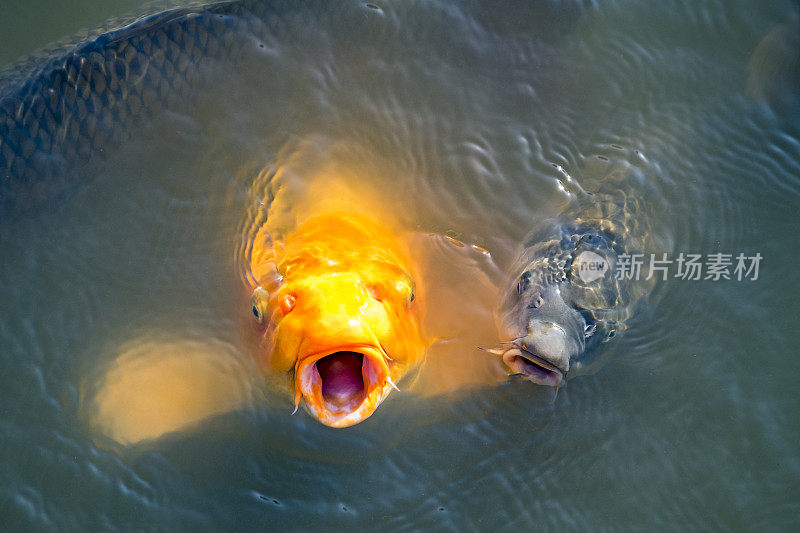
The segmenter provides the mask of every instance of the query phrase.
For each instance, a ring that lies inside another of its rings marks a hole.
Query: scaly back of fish
[[[242,0],[169,10],[142,18],[117,29],[97,34],[73,45],[65,45],[40,57],[22,61],[0,73],[0,217],[13,217],[36,209],[53,199],[68,193],[94,164],[101,163],[104,156],[166,109],[181,112],[201,89],[218,82],[219,70],[205,67],[213,60],[244,68],[245,52],[260,49],[269,39],[280,40],[288,19],[300,20],[314,9],[307,3]],[[319,11],[324,14],[331,10],[323,6]],[[343,5],[338,11],[347,12]]]

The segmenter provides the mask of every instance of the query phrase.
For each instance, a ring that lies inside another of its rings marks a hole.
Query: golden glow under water
[[[143,339],[129,341],[95,386],[96,390],[86,406],[89,412],[90,424],[96,431],[121,445],[131,445],[158,438],[173,432],[186,430],[213,416],[242,408],[253,401],[245,369],[237,364],[236,355],[219,343],[209,341],[185,340],[157,341]]]

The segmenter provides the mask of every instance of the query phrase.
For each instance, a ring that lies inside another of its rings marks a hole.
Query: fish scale
[[[25,58],[0,72],[0,219],[13,218],[39,210],[52,200],[63,197],[95,173],[89,172],[128,137],[157,117],[161,110],[183,111],[204,84],[215,82],[214,73],[202,67],[209,62],[232,64],[244,57],[245,48],[254,44],[252,39],[281,42],[298,36],[296,28],[309,28],[315,16],[326,26],[342,24],[350,31],[362,24],[367,32],[372,27],[364,15],[377,12],[362,1],[348,2],[235,0],[198,6],[174,8],[130,22],[110,31],[97,30],[83,36],[81,42],[56,46],[36,57]]]
[[[10,74],[5,72],[0,89],[0,216],[14,216],[36,209],[52,198],[65,194],[75,183],[78,172],[101,158],[105,150],[118,146],[131,132],[160,110],[179,106],[201,80],[200,60],[230,58],[235,52],[234,41],[245,31],[265,22],[268,13],[286,5],[261,2],[226,2],[202,7],[173,9],[144,18],[118,30],[98,35],[86,41],[64,49],[50,57],[24,61]]]

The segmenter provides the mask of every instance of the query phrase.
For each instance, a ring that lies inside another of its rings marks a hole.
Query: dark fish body
[[[573,184],[575,191],[569,208],[558,218],[546,222],[527,238],[513,269],[513,275],[500,309],[500,318],[511,347],[503,352],[504,361],[512,371],[540,384],[559,385],[567,375],[572,376],[597,370],[596,361],[602,346],[624,330],[637,302],[650,291],[656,278],[649,279],[648,261],[644,261],[638,276],[627,268],[628,259],[653,247],[653,230],[648,222],[649,205],[641,191],[637,195],[636,174],[628,163],[616,162],[617,167],[597,183],[594,192],[588,192]]]
[[[311,2],[267,2],[243,0],[169,10],[140,19],[119,29],[96,35],[82,42],[16,65],[0,74],[0,217],[14,216],[37,208],[74,187],[80,170],[99,160],[162,110],[180,110],[197,91],[217,81],[218,71],[206,67],[215,61],[237,68],[261,48],[268,39],[280,40],[286,12],[294,12],[301,21]],[[343,5],[337,11],[346,12]]]
[[[748,77],[745,93],[752,98],[769,103],[783,114],[797,109],[800,99],[798,95],[800,91],[800,14],[799,10],[792,13],[788,20],[777,25],[761,40],[753,52],[748,65]]]
[[[66,192],[71,185],[79,168],[97,159],[103,151],[119,144],[130,130],[148,115],[188,94],[198,77],[197,57],[214,57],[225,53],[224,35],[235,19],[223,15],[232,5],[224,4],[207,8],[172,10],[143,19],[122,29],[103,34],[67,49],[53,57],[47,58],[7,76],[0,92],[0,214],[15,214],[39,206],[54,196]]]

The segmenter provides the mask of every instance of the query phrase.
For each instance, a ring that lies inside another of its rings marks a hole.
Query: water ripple
[[[247,25],[248,69],[211,68],[220,81],[183,114],[160,117],[109,158],[110,167],[56,211],[0,227],[2,317],[0,359],[4,370],[2,431],[3,499],[11,528],[109,529],[126,519],[132,528],[237,528],[257,526],[294,530],[310,527],[472,530],[491,528],[654,528],[736,529],[748,520],[787,528],[797,516],[797,459],[796,377],[796,210],[800,188],[800,144],[795,109],[746,97],[748,58],[762,38],[790,14],[789,2],[706,1],[642,2],[374,2],[274,4],[274,17]],[[241,384],[253,396],[246,406],[133,450],[101,446],[80,418],[80,383],[114,361],[115,349],[131,340],[210,339],[244,367],[252,363],[247,331],[249,259],[258,230],[275,212],[287,231],[314,173],[330,164],[353,172],[352,186],[381,191],[410,230],[452,235],[488,249],[503,269],[527,233],[566,208],[570,187],[587,186],[602,175],[604,159],[622,164],[637,176],[637,195],[653,204],[642,220],[665,234],[668,253],[763,253],[762,279],[754,283],[668,280],[640,308],[599,373],[571,380],[559,393],[517,382],[422,399],[407,390],[392,396],[370,420],[341,432],[320,426],[263,383],[257,372]]]

